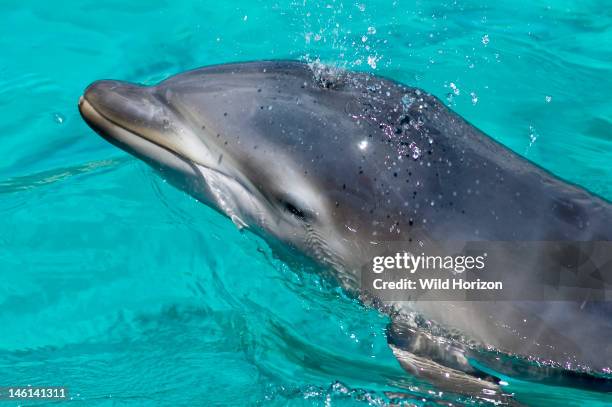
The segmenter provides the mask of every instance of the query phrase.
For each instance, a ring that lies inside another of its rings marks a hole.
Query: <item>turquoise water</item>
[[[168,186],[141,163],[97,137],[80,118],[75,105],[84,87],[94,79],[111,78],[152,83],[189,68],[230,61],[279,58],[309,59],[377,73],[428,90],[493,137],[546,168],[612,200],[612,10],[607,0],[457,1],[258,1],[110,1],[53,2],[4,0],[0,8],[0,385],[66,385],[75,405],[376,405],[389,401],[388,392],[403,392],[410,403],[421,405],[443,400],[469,404],[476,401],[442,393],[401,370],[386,344],[385,328],[389,318],[364,307],[317,277],[278,262],[264,242],[247,233],[239,233],[230,221]],[[610,396],[507,379],[507,390],[527,405],[611,405]]]

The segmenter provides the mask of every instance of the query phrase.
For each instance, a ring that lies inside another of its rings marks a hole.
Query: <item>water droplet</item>
[[[54,121],[59,124],[63,124],[65,120],[65,118],[61,113],[57,113],[57,112],[53,114]]]
[[[552,96],[547,95],[546,97],[545,95],[545,99],[546,103],[550,103],[552,100]]]
[[[421,156],[421,151],[419,147],[413,142],[410,143],[409,147],[412,153],[412,158],[416,160],[417,159]],[[418,186],[418,181],[417,184]]]
[[[529,140],[530,138],[529,147],[531,147],[535,143],[538,137],[538,134],[536,130],[533,126],[529,126]]]
[[[364,41],[364,44],[367,40],[368,39],[366,35],[363,35],[361,39],[363,43]]]
[[[368,28],[368,34],[372,35],[376,34],[376,28],[371,26],[369,27]]]
[[[367,62],[369,66],[373,69],[376,69],[377,66],[376,61],[376,57],[374,56],[368,56],[368,58]]]
[[[496,393],[496,391],[489,389],[482,389],[482,392],[487,395],[495,395]]]
[[[451,82],[449,85],[455,95],[459,95],[460,94],[460,90],[459,89],[455,83]]]
[[[248,16],[246,14],[243,18],[243,21],[247,21],[248,20]]]
[[[485,46],[489,44],[490,40],[488,34],[484,34],[482,38],[482,42]]]
[[[366,5],[361,3],[356,5],[358,9],[362,12],[364,12],[366,9]]]
[[[409,110],[410,106],[414,103],[415,99],[407,94],[406,94],[402,96],[401,102],[402,104],[402,108],[404,112]]]
[[[368,141],[367,140],[363,140],[358,143],[358,146],[360,150],[364,150],[366,149],[368,145]]]
[[[470,93],[472,104],[475,105],[478,103],[478,97],[475,92],[472,92]]]

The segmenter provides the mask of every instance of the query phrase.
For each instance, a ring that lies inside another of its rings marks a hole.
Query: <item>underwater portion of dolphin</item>
[[[496,241],[612,241],[612,204],[577,186],[565,182],[514,153],[478,130],[426,92],[369,74],[317,68],[298,62],[270,61],[211,66],[176,75],[152,87],[117,81],[98,81],[89,86],[79,101],[80,112],[89,125],[104,138],[148,163],[166,179],[204,203],[227,215],[239,228],[248,228],[273,244],[306,256],[327,270],[349,292],[359,291],[359,268],[376,254],[377,242]],[[513,355],[525,361],[521,368],[540,380],[564,384],[570,382],[610,392],[610,379],[605,376],[612,366],[612,317],[610,303],[586,300],[582,301],[425,302],[395,305],[388,341],[404,368],[451,391],[470,392],[489,387],[489,392],[498,391],[494,378],[480,368],[484,365],[509,375],[516,373],[496,356]],[[538,273],[542,270],[525,263],[517,273]],[[606,274],[602,279],[609,285],[612,276]]]

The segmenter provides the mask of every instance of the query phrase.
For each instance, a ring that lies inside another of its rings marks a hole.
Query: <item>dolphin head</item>
[[[204,68],[175,76],[155,86],[142,86],[120,81],[96,81],[87,88],[79,103],[80,112],[88,124],[107,140],[141,159],[160,172],[167,180],[206,204],[227,215],[240,227],[248,227],[256,232],[271,235],[324,262],[337,266],[347,257],[346,244],[355,225],[343,218],[341,196],[352,190],[363,196],[374,196],[365,182],[356,190],[338,170],[348,162],[356,162],[364,154],[362,143],[348,145],[333,137],[342,127],[351,125],[350,120],[345,123],[334,116],[339,109],[344,119],[348,118],[340,98],[320,98],[320,85],[313,83],[312,73],[305,64],[269,65],[258,63]],[[350,204],[358,210],[365,206],[353,198]],[[355,164],[355,178],[359,170]]]

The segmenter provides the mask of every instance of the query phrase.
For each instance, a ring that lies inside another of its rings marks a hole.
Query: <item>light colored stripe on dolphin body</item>
[[[206,184],[219,209],[225,213],[239,229],[241,229],[249,226],[238,214],[238,208],[232,196],[232,184],[236,184],[239,188],[243,189],[236,180],[226,176],[217,171],[212,170],[206,167],[196,164],[196,167],[206,182]]]

